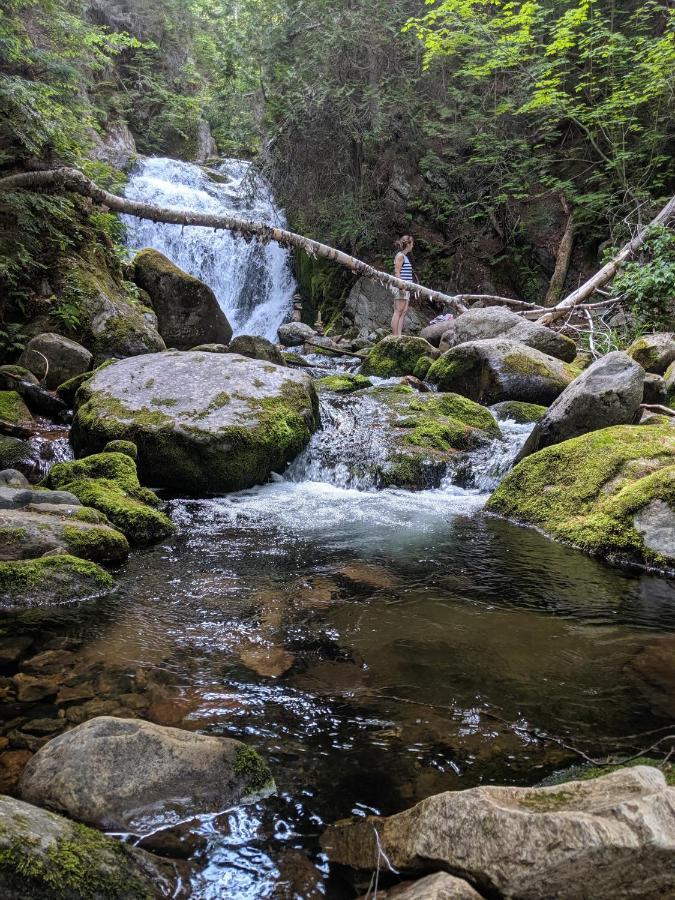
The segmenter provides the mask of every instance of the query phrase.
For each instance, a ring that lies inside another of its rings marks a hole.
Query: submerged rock
[[[521,451],[520,458],[547,446],[596,430],[615,425],[633,424],[643,396],[644,369],[623,352],[616,351],[598,359],[567,387],[553,403],[535,427]]]
[[[194,733],[138,720],[102,716],[91,720],[55,738],[40,749],[25,769],[20,784],[21,796],[26,800],[64,812],[72,817],[108,830],[142,833],[177,821],[180,817],[218,812],[275,787],[270,771],[260,756],[251,748],[237,740]]]
[[[53,333],[42,333],[31,339],[22,354],[19,361],[21,365],[26,367],[50,389],[54,389],[67,380],[87,371],[92,363],[92,353],[80,344],[61,335]]]
[[[644,335],[628,347],[626,353],[640,365],[646,372],[663,375],[671,364],[675,361],[675,337],[672,332]]]
[[[561,900],[577,900],[581,895],[616,900],[658,900],[675,890],[675,871],[672,864],[675,847],[675,789],[668,787],[661,772],[648,766],[624,769],[591,781],[576,781],[544,788],[482,787],[434,795],[406,811],[390,817],[340,822],[326,830],[320,842],[331,861],[367,871],[379,868],[383,853],[392,867],[411,873],[446,869],[470,881],[485,896],[517,897],[521,900],[541,900],[542,894]]]
[[[94,563],[68,555],[58,555],[29,560],[0,562],[0,608],[7,610],[58,605],[101,595],[112,587],[113,581],[110,575]]]
[[[508,400],[516,400],[545,405],[551,404],[574,379],[578,372],[559,360],[519,342],[503,338],[497,338],[463,343],[449,350],[433,363],[426,378],[441,390],[456,392],[483,404],[492,404]]]
[[[134,259],[134,280],[138,286],[147,292],[158,320],[158,329],[167,346],[182,349],[188,349],[196,344],[205,343],[228,344],[232,336],[232,329],[211,288],[200,280],[184,272],[156,249],[144,249]]]
[[[114,439],[132,440],[138,448],[138,470],[144,482],[194,494],[222,490],[236,490],[266,481],[271,472],[281,470],[308,442],[318,423],[318,401],[309,375],[238,355],[173,351],[121,361],[101,371],[79,390],[71,438],[78,454],[96,451]]]
[[[39,897],[43,900],[109,898],[117,900],[150,900],[155,897],[170,896],[173,892],[173,869],[149,854],[117,841],[79,823],[13,798],[0,796],[0,893],[5,900],[28,900]]]
[[[418,362],[423,359],[434,360],[439,356],[439,351],[423,338],[405,335],[398,337],[390,335],[375,345],[362,365],[360,371],[365,376],[371,375],[384,378],[411,375],[424,378],[426,371],[419,375]]]
[[[80,500],[84,505],[100,511],[122,532],[131,543],[139,545],[153,543],[172,533],[173,526],[169,518],[155,508],[159,503],[157,496],[150,490],[141,486],[138,480],[136,463],[129,450],[125,452],[103,452],[72,462],[59,463],[52,467],[45,481],[46,486],[69,492]]]
[[[652,427],[618,426],[589,433],[546,448],[524,459],[506,476],[487,504],[488,511],[541,528],[551,536],[603,557],[665,567],[675,565],[675,428],[656,425]]]
[[[440,341],[440,351],[444,352],[453,347],[468,342],[501,337],[520,342],[539,351],[567,362],[573,362],[577,353],[576,343],[569,338],[559,334],[547,327],[527,320],[504,307],[495,306],[491,307],[470,309],[450,322]]]
[[[259,336],[239,335],[230,342],[229,351],[247,357],[267,361],[282,366],[286,365],[284,359],[279,349],[267,339]]]

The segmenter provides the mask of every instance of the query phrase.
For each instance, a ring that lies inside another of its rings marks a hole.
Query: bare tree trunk
[[[153,221],[186,226],[198,226],[216,229],[226,229],[250,239],[255,237],[263,242],[276,241],[282,246],[300,249],[312,257],[323,257],[350,269],[357,274],[389,286],[450,306],[460,313],[466,311],[462,295],[450,296],[415,283],[404,281],[384,272],[378,270],[359,259],[329,246],[284,229],[263,224],[220,215],[215,215],[163,208],[117,196],[102,189],[78,170],[69,167],[51,170],[27,172],[0,179],[0,193],[19,189],[40,190],[53,189],[78,193],[115,212]],[[507,303],[509,298],[501,298]]]
[[[574,213],[565,198],[561,196],[561,202],[565,211],[568,216],[565,230],[558,248],[555,267],[543,305],[547,307],[554,307],[560,300],[569,268],[574,242]]]
[[[624,262],[631,258],[643,245],[649,228],[659,225],[666,226],[675,220],[675,195],[648,225],[640,229],[633,239],[625,245],[617,255],[591,278],[537,320],[541,324],[548,325],[567,314],[584,300],[591,296],[594,292],[612,280]]]

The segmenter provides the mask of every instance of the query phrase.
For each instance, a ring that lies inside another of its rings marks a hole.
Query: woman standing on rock
[[[396,242],[399,251],[395,257],[395,277],[407,281],[413,281],[413,269],[408,254],[412,251],[414,244],[414,238],[410,235],[405,235]],[[394,304],[394,312],[391,325],[393,336],[401,336],[405,318],[409,304],[410,292],[402,289],[392,288],[395,295]]]

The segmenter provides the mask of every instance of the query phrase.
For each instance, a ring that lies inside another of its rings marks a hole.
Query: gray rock
[[[47,332],[36,336],[29,341],[19,360],[20,364],[28,369],[50,389],[54,389],[67,380],[88,370],[92,362],[92,354],[80,344],[61,335]]]
[[[593,431],[615,425],[632,424],[635,419],[642,401],[644,373],[643,368],[621,351],[614,351],[596,361],[568,386],[549,408],[543,418],[538,422],[519,455],[519,459],[544,447]]]
[[[123,360],[101,370],[76,393],[78,407],[70,437],[79,455],[96,452],[113,439],[129,440],[137,444],[139,473],[146,483],[193,493],[239,489],[264,482],[272,471],[280,471],[306,445],[318,423],[318,402],[309,374],[233,354],[175,351]]]
[[[554,401],[574,379],[575,373],[566,363],[519,342],[503,338],[495,338],[464,343],[450,349],[433,363],[426,376],[426,380],[438,386],[439,390],[459,393],[483,404],[492,404],[508,400],[516,400],[545,405]]]
[[[184,272],[156,250],[147,249],[140,252],[134,260],[134,279],[137,285],[147,292],[151,299],[153,309],[158,319],[158,329],[167,346],[184,349],[203,343],[229,343],[232,336],[232,329],[211,288],[196,278]]]
[[[209,124],[205,119],[200,119],[197,126],[196,135],[196,143],[197,147],[194,159],[195,163],[203,163],[210,159],[214,158],[218,153],[218,148],[215,140],[212,135]]]
[[[291,322],[280,326],[277,333],[280,343],[287,347],[302,346],[306,341],[310,341],[318,336],[316,331],[308,325],[300,322]]]
[[[268,340],[259,336],[243,335],[239,335],[231,341],[229,348],[230,352],[239,354],[246,357],[268,361],[277,365],[284,366],[285,364],[282,354],[276,346]]]
[[[542,352],[567,362],[573,361],[577,353],[576,345],[571,339],[561,335],[544,326],[529,321],[504,307],[494,306],[491,307],[471,309],[454,319],[444,333],[440,342],[439,349],[443,352],[457,345],[472,341],[502,337],[517,341]]]
[[[22,366],[14,365],[5,365],[0,367],[0,390],[17,390],[17,384],[23,381],[34,385],[38,385],[39,381],[32,372]]]
[[[434,795],[410,809],[390,817],[336,823],[325,832],[320,843],[331,861],[366,870],[375,869],[381,861],[380,848],[393,867],[410,872],[428,872],[430,868],[448,870],[478,886],[483,895],[539,900],[544,896],[558,900],[578,900],[582,897],[618,900],[660,900],[675,891],[675,789],[667,787],[663,773],[656,768],[641,766],[620,770],[594,780],[572,782],[545,788],[483,787]]]
[[[107,524],[97,524],[79,520],[76,515],[81,506],[78,502],[75,506],[50,505],[51,510],[59,510],[58,514],[37,511],[40,507],[30,509],[0,509],[0,528],[3,538],[0,548],[0,561],[35,558],[56,550],[98,562],[115,563],[125,559],[130,549],[125,536]]]
[[[47,900],[66,898],[70,900],[101,900],[105,897],[128,900],[174,896],[175,872],[172,865],[138,849],[129,846],[56,814],[36,807],[17,799],[0,795],[0,855],[4,861],[0,869],[0,893],[4,900],[29,900],[37,897]]]
[[[24,509],[30,505],[39,508],[42,504],[57,505],[67,507],[78,507],[82,505],[76,496],[66,491],[37,490],[23,487],[13,488],[0,485],[0,510]]]
[[[644,380],[642,402],[648,404],[656,404],[661,405],[667,403],[669,394],[666,382],[662,376],[652,373],[645,373]]]
[[[107,830],[128,831],[140,834],[175,823],[181,817],[218,812],[275,787],[269,769],[255,751],[239,741],[170,728],[139,720],[102,716],[90,720],[49,742],[31,759],[22,776],[20,790],[23,799],[63,812],[76,819]]]
[[[202,344],[189,348],[194,351],[198,351],[216,353],[225,353],[229,352],[229,347],[225,344],[210,344]]]
[[[634,516],[633,521],[635,528],[641,535],[645,544],[649,549],[670,559],[675,559],[675,508],[664,500],[656,499],[644,507]]]
[[[452,325],[453,319],[446,319],[439,322],[433,322],[421,330],[419,336],[427,341],[435,347],[438,348],[443,337]]]
[[[377,893],[378,900],[482,900],[482,895],[475,891],[468,882],[444,872],[438,872],[413,882],[404,882],[389,889],[378,888]],[[359,899],[361,900],[370,900],[371,895]]]
[[[671,331],[644,335],[633,343],[627,350],[627,354],[644,368],[646,372],[663,375],[669,367],[675,360],[675,337]]]
[[[29,487],[29,483],[28,480],[22,472],[9,468],[5,468],[0,471],[0,487],[7,487],[16,489]]]
[[[344,316],[348,324],[356,328],[360,337],[369,337],[372,332],[383,329],[385,334],[389,333],[393,311],[394,295],[389,288],[364,277],[360,277],[351,290],[345,303]],[[417,308],[411,306],[408,310],[404,326],[406,332],[416,333],[428,324],[430,317]],[[372,339],[378,340],[377,333]]]
[[[667,369],[663,377],[665,382],[669,397],[675,394],[675,363],[671,363]]]
[[[126,123],[122,122],[116,122],[107,126],[105,132],[101,135],[93,129],[89,129],[88,133],[92,139],[93,146],[89,153],[90,157],[97,161],[102,162],[121,170],[125,170],[137,155],[137,150],[134,138]]]

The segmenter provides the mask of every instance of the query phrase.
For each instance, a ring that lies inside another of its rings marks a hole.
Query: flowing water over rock
[[[208,284],[214,291],[236,334],[257,334],[275,341],[277,327],[289,316],[295,284],[291,271],[289,253],[274,242],[265,246],[224,231],[147,222],[124,216],[127,233],[127,244],[131,249],[153,248],[163,253],[181,268]],[[285,227],[285,215],[276,205],[269,185],[249,163],[234,159],[225,160],[211,170],[192,164],[164,158],[147,158],[137,163],[124,192],[129,198],[176,209],[218,214]]]

